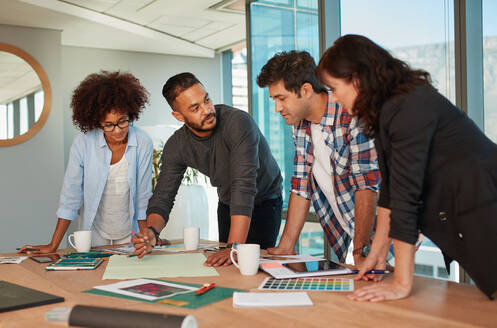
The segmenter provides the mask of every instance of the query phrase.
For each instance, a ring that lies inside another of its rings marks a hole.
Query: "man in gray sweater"
[[[274,247],[281,222],[282,200],[281,196],[282,182],[281,173],[265,139],[251,116],[243,111],[224,105],[214,105],[200,81],[191,73],[181,73],[170,78],[163,87],[163,95],[173,110],[172,115],[185,124],[170,137],[164,147],[161,170],[155,191],[148,204],[147,215],[148,235],[144,236],[139,234],[132,239],[136,249],[134,253],[141,257],[152,250],[152,246],[160,243],[159,234],[166,224],[178,189],[187,167],[192,167],[209,177],[212,185],[218,188],[218,225],[220,242],[235,243],[253,243],[260,244],[262,248]],[[212,266],[228,265],[232,263],[229,257],[230,249],[228,248],[208,257],[205,265]]]

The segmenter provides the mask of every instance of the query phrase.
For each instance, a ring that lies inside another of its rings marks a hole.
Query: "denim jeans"
[[[282,212],[282,199],[280,195],[277,198],[269,199],[255,205],[253,211],[246,243],[252,243],[259,244],[262,249],[274,247],[278,236],[281,222]],[[220,202],[218,204],[218,220],[219,242],[227,242],[231,225],[230,206]]]

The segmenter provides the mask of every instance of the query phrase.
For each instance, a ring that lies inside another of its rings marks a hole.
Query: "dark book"
[[[21,309],[31,307],[45,305],[54,303],[63,302],[64,298],[42,292],[4,281],[0,281],[0,312],[3,312]]]

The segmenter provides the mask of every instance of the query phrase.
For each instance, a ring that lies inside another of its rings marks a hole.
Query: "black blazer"
[[[489,297],[497,290],[497,145],[490,141],[468,117],[434,89],[428,86],[418,86],[406,95],[398,96],[385,103],[381,110],[379,118],[379,128],[375,142],[383,181],[381,187],[379,205],[391,209],[390,237],[414,244],[420,231],[433,241],[443,252],[447,270],[452,259],[459,262],[483,292]]]

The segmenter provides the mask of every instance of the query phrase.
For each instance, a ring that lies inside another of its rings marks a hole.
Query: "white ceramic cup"
[[[239,244],[236,248],[232,248],[230,255],[231,260],[235,266],[239,269],[242,275],[254,275],[258,272],[260,255],[260,245],[256,244]],[[234,258],[235,252],[237,255],[238,263]]]
[[[85,231],[77,231],[72,234],[68,236],[68,241],[71,246],[76,249],[77,252],[87,252],[90,250],[91,246],[91,231],[87,230],[83,230]],[[74,244],[71,240],[72,237],[74,241]]]
[[[198,227],[186,227],[188,228],[184,228],[183,232],[184,240],[184,245],[186,250],[197,250],[199,245],[200,228]]]

